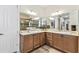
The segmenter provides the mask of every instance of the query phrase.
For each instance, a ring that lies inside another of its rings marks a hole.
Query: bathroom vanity
[[[29,52],[41,46],[46,44],[47,45],[57,49],[61,51],[71,53],[75,53],[79,52],[79,46],[78,48],[79,44],[78,41],[79,43],[79,38],[77,34],[72,34],[74,33],[70,34],[72,33],[57,32],[56,32],[42,31],[44,32],[39,31],[41,32],[33,33],[27,34],[29,33],[23,34],[22,32],[21,37],[21,44],[20,42],[21,47],[19,48],[21,48],[21,52],[26,53],[24,52]]]
[[[28,35],[26,31],[26,34],[22,35],[24,34],[21,34],[20,46],[20,50],[22,53],[29,52],[45,44],[45,32],[30,33]]]
[[[53,33],[49,33],[51,34],[50,36],[47,32],[47,37],[50,37],[48,38],[47,38],[47,42],[46,42],[49,46],[54,47],[62,51],[67,52],[78,52],[78,36],[69,35],[65,34]],[[50,38],[50,39],[49,40],[49,38]],[[48,42],[49,42],[49,43],[48,44]]]

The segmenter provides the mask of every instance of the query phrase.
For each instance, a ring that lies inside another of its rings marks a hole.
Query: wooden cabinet
[[[79,35],[78,37],[78,54],[79,52]]]
[[[42,33],[38,33],[33,35],[34,37],[34,48],[36,48],[45,44],[45,33],[44,32]]]
[[[46,33],[46,44],[50,46],[53,46],[52,37],[52,33]]]
[[[77,36],[73,36],[69,35],[59,34],[53,33],[53,37],[52,35],[53,39],[53,44],[54,42],[53,46],[56,48],[61,50],[65,52],[78,52],[78,37]]]
[[[41,33],[39,33],[40,45],[41,46],[45,44],[45,32]]]
[[[63,40],[60,34],[53,33],[53,35],[52,33],[53,40],[52,43],[53,41],[53,46],[59,49],[63,50]]]
[[[23,53],[28,52],[44,44],[45,44],[45,33],[38,33],[34,34],[26,35],[21,35],[20,38],[20,51]]]
[[[30,35],[21,35],[20,38],[21,36],[20,45],[20,51],[23,52],[28,52],[40,46],[41,46],[46,43],[48,45],[56,48],[61,50],[65,52],[79,52],[79,42],[78,44],[79,40],[78,38],[79,38],[78,36],[68,35],[67,35],[55,33],[46,32],[48,33],[42,32],[44,33],[38,33]]]
[[[33,34],[33,38],[34,40],[33,39],[34,48],[36,48],[40,46],[40,44],[39,33],[35,34]]]
[[[53,46],[52,40],[46,40],[46,44],[50,46]]]
[[[78,37],[76,36],[67,35],[63,35],[63,51],[68,52],[78,52]]]
[[[52,33],[47,32],[46,35],[46,39],[48,40],[52,40]]]
[[[33,36],[31,35],[23,35],[25,36],[21,36],[21,44],[20,42],[21,46],[21,52],[23,53],[31,51],[33,48]]]

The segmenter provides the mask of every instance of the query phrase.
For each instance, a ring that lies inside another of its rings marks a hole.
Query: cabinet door
[[[63,39],[62,39],[60,34],[53,34],[52,38],[53,36],[53,40],[52,43],[53,41],[53,46],[59,49],[63,50]]]
[[[50,46],[54,46],[52,44],[52,33],[46,33],[46,44]]]
[[[63,45],[64,49],[63,50],[67,52],[78,52],[78,37],[75,36],[65,35],[63,37],[63,43],[64,47]]]
[[[22,45],[23,43],[23,52],[28,52],[32,50],[33,48],[33,36],[31,35],[27,35],[23,37],[25,38],[24,39]]]
[[[33,38],[34,36],[34,48],[36,48],[40,46],[39,34],[34,34]]]
[[[44,45],[45,43],[45,33],[39,33],[40,45]]]
[[[46,40],[46,44],[50,46],[53,46],[52,41],[53,40]]]
[[[46,36],[47,40],[52,40],[52,33],[46,33]]]
[[[78,37],[78,54],[79,52],[79,35]]]

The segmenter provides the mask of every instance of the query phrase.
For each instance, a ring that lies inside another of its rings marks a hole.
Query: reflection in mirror
[[[55,29],[55,18],[53,16],[51,19],[50,17],[51,27],[51,28]]]
[[[52,16],[50,19],[50,25],[51,29],[59,30],[60,27],[58,26],[60,25],[59,22],[59,17],[57,16]]]
[[[50,28],[50,25],[48,25],[47,20],[47,18],[40,18],[39,21],[39,28],[42,29],[46,29]]]
[[[71,25],[71,29],[72,31],[76,31],[76,25]]]
[[[29,20],[21,20],[20,23],[20,30],[26,30],[26,27],[29,27]]]
[[[50,27],[47,23],[47,18],[39,18],[35,20],[34,19],[36,18],[31,18],[29,19],[21,19],[20,22],[20,27],[21,25],[20,29],[23,30],[38,29],[43,29],[50,28]]]
[[[65,13],[67,14],[62,14],[60,17],[60,29],[63,31],[68,31],[69,29],[69,13]]]

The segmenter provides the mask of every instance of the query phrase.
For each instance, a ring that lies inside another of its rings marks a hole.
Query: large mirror
[[[60,29],[63,31],[69,31],[69,13],[65,13],[65,14],[60,15]]]
[[[28,30],[33,29],[31,30],[36,29],[46,29],[51,27],[47,24],[47,18],[43,17],[39,17],[35,16],[34,17],[30,15],[25,15],[27,14],[20,13],[21,18],[19,19],[21,19],[20,22],[21,27],[19,28],[22,30]]]
[[[50,26],[53,30],[54,29],[61,31],[69,31],[69,25],[70,19],[69,21],[70,17],[69,19],[69,13],[63,13],[63,14],[52,16],[51,15],[50,22]]]

